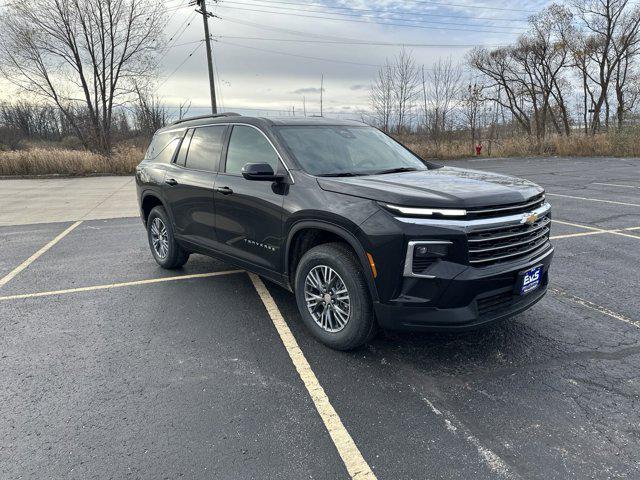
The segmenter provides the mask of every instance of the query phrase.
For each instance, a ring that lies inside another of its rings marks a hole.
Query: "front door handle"
[[[233,193],[233,191],[230,187],[226,186],[222,187],[217,187],[216,186],[215,191],[220,193],[224,195],[229,195]]]
[[[177,180],[171,178],[166,180],[165,179],[165,183],[171,186],[174,186],[178,184]]]

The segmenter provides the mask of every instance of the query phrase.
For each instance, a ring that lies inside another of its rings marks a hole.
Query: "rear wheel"
[[[298,265],[295,278],[295,288],[297,304],[304,322],[313,335],[328,346],[340,350],[347,350],[355,348],[365,343],[373,337],[376,327],[369,291],[360,265],[352,250],[345,245],[337,243],[319,245],[310,250],[303,256]]]
[[[152,209],[147,220],[147,228],[149,245],[153,256],[157,263],[162,267],[166,269],[175,269],[181,267],[188,261],[189,255],[176,241],[174,235],[171,223],[163,207],[157,206]]]

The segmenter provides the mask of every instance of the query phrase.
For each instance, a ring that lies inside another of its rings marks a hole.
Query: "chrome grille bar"
[[[490,208],[479,210],[468,210],[468,213],[473,214],[480,214],[495,213],[506,212],[514,210],[526,209],[529,207],[543,203],[545,200],[545,196],[543,195],[538,197],[529,203],[512,205],[508,206],[500,207]]]
[[[488,252],[511,248],[523,245],[526,245],[530,243],[535,242],[544,237],[547,237],[550,231],[547,227],[545,230],[541,232],[534,237],[526,240],[493,247],[478,249],[470,249],[469,252],[471,254],[483,253]]]
[[[518,236],[521,236],[533,233],[539,230],[548,226],[552,221],[547,217],[545,217],[536,224],[531,228],[525,231],[517,232],[509,234],[500,235],[484,237],[480,238],[472,238],[467,241],[470,243],[478,243],[505,239]],[[478,234],[482,234],[484,232],[477,232]]]
[[[550,247],[551,245],[547,238],[543,238],[541,242],[540,241],[535,245],[529,248],[520,251],[498,256],[485,258],[485,259],[470,260],[470,264],[479,264],[491,262],[496,262],[515,257],[521,257],[528,253],[533,252],[544,247]]]

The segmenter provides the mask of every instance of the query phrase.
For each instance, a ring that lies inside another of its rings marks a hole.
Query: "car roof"
[[[260,117],[244,116],[233,113],[226,113],[224,114],[199,116],[180,120],[158,130],[158,133],[165,131],[173,130],[177,128],[186,128],[219,123],[242,123],[261,127],[282,126],[313,126],[317,125],[324,126],[367,126],[364,123],[351,120],[341,120],[315,116],[305,117]]]

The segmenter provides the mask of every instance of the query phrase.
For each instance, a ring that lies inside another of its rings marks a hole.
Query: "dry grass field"
[[[536,139],[523,136],[492,140],[490,147],[488,141],[483,141],[482,156],[488,156],[491,147],[490,156],[495,157],[564,156],[640,157],[640,129],[628,129],[623,131],[598,134],[594,136],[585,136],[581,134],[577,134],[570,137],[558,136],[550,136],[539,144]],[[472,155],[472,147],[469,141],[453,141],[445,142],[438,146],[431,142],[414,135],[400,137],[399,140],[424,158],[451,159],[468,157]]]
[[[124,175],[133,173],[135,167],[142,159],[144,155],[144,149],[133,146],[122,146],[115,148],[111,156],[106,156],[86,151],[47,147],[36,147],[13,151],[0,151],[0,176],[60,175],[79,176],[97,174],[107,174]]]
[[[111,157],[82,150],[68,149],[49,144],[45,145],[33,144],[22,149],[13,151],[0,151],[0,176],[64,175],[69,176],[81,176],[99,174],[109,174],[122,175],[131,174],[144,155],[144,147],[133,144],[123,144],[115,148]],[[599,134],[587,137],[580,134],[569,137],[551,136],[539,144],[533,139],[526,137],[515,137],[495,140],[490,143],[485,140],[483,144],[482,157],[562,156],[640,157],[640,132],[636,128],[623,131]],[[444,160],[468,157],[472,155],[470,141],[450,141],[437,145],[423,137],[416,135],[398,136],[399,140],[424,158]]]

